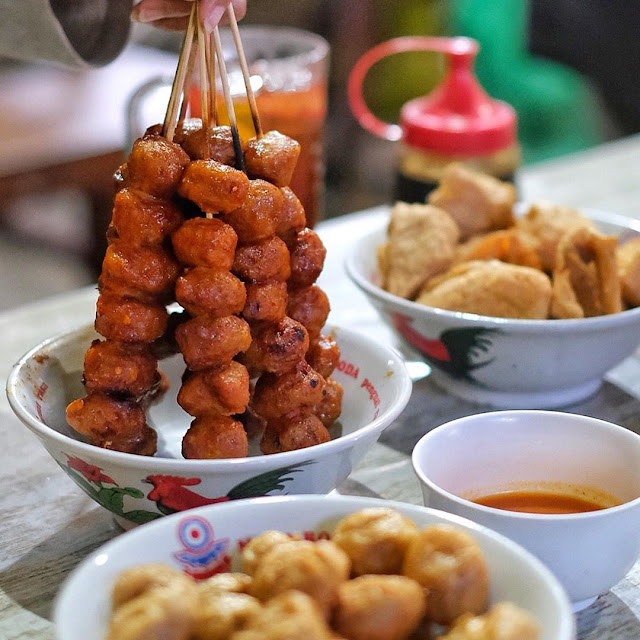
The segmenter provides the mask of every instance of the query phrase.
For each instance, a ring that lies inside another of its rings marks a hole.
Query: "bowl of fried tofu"
[[[444,172],[440,183],[424,204],[395,203],[383,225],[359,239],[346,261],[347,273],[402,341],[433,366],[433,381],[451,393],[477,403],[504,408],[553,408],[579,402],[598,391],[605,374],[633,353],[640,341],[640,221],[596,210],[581,211],[546,201],[520,203],[513,185],[453,163]]]

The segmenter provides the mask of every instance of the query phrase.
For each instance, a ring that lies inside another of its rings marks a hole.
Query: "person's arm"
[[[0,0],[0,56],[28,60],[44,60],[71,66],[99,66],[112,61],[121,51],[129,38],[130,22],[129,16],[134,0]]]
[[[164,29],[181,30],[185,28],[193,0],[80,0],[0,0],[0,57],[34,60],[44,60],[71,66],[99,66],[109,63],[122,51],[128,40],[132,20],[147,23]],[[202,14],[206,27],[210,29],[223,20],[229,0],[200,0]],[[238,20],[244,16],[246,9],[246,0],[233,0],[234,9]]]

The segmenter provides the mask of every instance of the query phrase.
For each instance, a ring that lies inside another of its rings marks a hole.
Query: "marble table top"
[[[66,576],[90,552],[122,532],[109,513],[85,496],[59,468],[36,439],[13,414],[3,393],[0,397],[0,609],[0,637],[4,640],[48,640],[55,637],[51,617],[54,598]],[[451,397],[427,377],[416,382],[411,399],[404,413],[384,434],[338,491],[344,494],[368,495],[421,504],[421,493],[410,463],[410,453],[417,440],[431,428],[457,417],[488,409]],[[44,338],[90,322],[94,317],[97,292],[92,286],[0,313],[0,382],[4,385],[12,365],[21,355]],[[362,294],[346,279],[342,268],[345,252],[356,234],[365,232],[370,224],[385,214],[384,209],[375,209],[327,221],[318,228],[329,252],[320,284],[327,292],[334,306],[330,319],[333,323],[359,327],[361,331],[398,347],[392,334],[382,325]],[[618,585],[577,616],[578,640],[634,640],[640,637],[640,561]],[[640,432],[640,357],[637,352],[610,373],[598,393],[581,403],[563,409],[609,420]],[[545,179],[551,186],[558,171],[566,171],[566,165],[523,172],[524,186],[536,198]],[[627,146],[617,150],[605,149],[601,157],[608,159],[610,171],[612,156],[624,158],[628,170]],[[632,205],[628,202],[616,212],[630,214]],[[566,196],[565,203],[587,206]],[[640,139],[633,139],[636,150],[640,149]],[[629,200],[639,196],[630,189]],[[551,187],[547,199],[555,199]],[[600,177],[608,174],[600,167]]]

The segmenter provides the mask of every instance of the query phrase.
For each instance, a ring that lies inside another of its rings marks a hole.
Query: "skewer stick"
[[[205,42],[206,36],[198,7],[200,3],[196,2],[198,51],[199,57],[199,68],[200,86],[201,106],[202,126],[206,133],[210,125],[209,118],[209,104],[207,96],[207,71],[206,48]]]
[[[194,37],[196,9],[197,3],[194,3],[180,53],[175,77],[173,82],[167,110],[163,126],[163,133],[168,140],[172,142],[177,123],[176,118],[178,107],[178,103],[180,98],[184,92],[184,87],[188,64]]]
[[[185,87],[182,96],[180,111],[178,118],[178,122],[182,121],[186,118],[189,105],[189,92],[195,61],[195,48],[192,46],[189,57],[187,68],[185,83]]]
[[[237,22],[231,1],[227,6],[227,11],[231,30],[236,48],[245,86],[247,96],[249,103],[252,118],[255,131],[258,138],[262,137],[263,133],[261,125],[258,111],[254,93],[251,86],[250,80],[250,76]]]
[[[209,86],[210,108],[212,123],[215,127],[218,123],[218,116],[216,100],[216,56],[214,50],[213,35],[209,33],[209,36],[206,40],[206,47],[205,47],[207,62],[207,67],[209,71]]]
[[[245,171],[244,159],[235,115],[235,111],[230,89],[219,31],[217,25],[213,31],[213,36],[217,60],[221,78],[226,107],[227,108],[236,158],[236,162],[239,169]]]

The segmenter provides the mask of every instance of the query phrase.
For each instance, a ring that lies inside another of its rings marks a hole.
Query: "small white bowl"
[[[436,523],[449,523],[465,530],[477,541],[484,553],[489,571],[491,604],[501,600],[509,600],[529,611],[541,626],[540,640],[573,640],[575,636],[574,620],[566,595],[555,578],[538,560],[514,543],[494,532],[458,517],[418,506],[370,498],[333,496],[294,496],[287,498],[260,498],[206,507],[182,514],[177,514],[127,533],[99,549],[81,563],[66,580],[55,602],[54,621],[59,640],[104,640],[110,605],[110,590],[117,575],[125,568],[142,563],[162,562],[183,570],[190,568],[179,562],[180,552],[190,549],[189,533],[195,530],[199,547],[218,542],[222,544],[221,554],[209,561],[211,573],[230,555],[233,569],[238,570],[238,542],[269,529],[276,529],[294,533],[330,533],[341,518],[360,509],[378,506],[393,507],[413,520],[420,528]]]
[[[548,411],[502,411],[477,414],[458,419],[437,427],[422,437],[413,450],[412,465],[421,485],[425,505],[463,516],[506,535],[536,555],[553,571],[565,588],[576,610],[584,608],[624,578],[640,555],[640,436],[630,430],[598,419],[572,414]],[[617,498],[622,504],[596,511],[571,514],[540,514],[515,512],[479,505],[473,499],[510,489],[539,488],[541,483],[563,483],[595,488]]]
[[[153,458],[107,450],[84,443],[66,423],[65,408],[70,401],[84,395],[81,383],[84,354],[93,339],[97,337],[91,326],[46,341],[26,354],[12,369],[6,386],[9,403],[20,420],[32,431],[63,470],[92,498],[112,512],[123,527],[144,523],[169,513],[213,503],[265,495],[327,493],[336,488],[350,473],[353,467],[406,406],[411,394],[411,380],[402,359],[395,351],[357,333],[338,327],[328,327],[326,332],[334,336],[341,350],[341,360],[333,375],[344,388],[342,415],[330,431],[333,440],[310,448],[264,456],[260,454],[257,442],[252,442],[250,457],[224,460],[186,460],[181,456],[181,442],[192,418],[175,402],[185,365],[180,354],[161,361],[160,366],[169,379],[171,389],[149,411],[149,422],[158,432],[158,453]]]
[[[640,342],[640,307],[615,314],[581,319],[557,320],[523,320],[498,318],[451,311],[427,306],[390,294],[381,288],[375,248],[386,239],[386,224],[358,240],[346,260],[346,271],[353,282],[362,290],[383,320],[399,337],[401,341],[420,354],[433,368],[433,380],[450,393],[477,402],[502,408],[523,409],[555,408],[580,401],[598,390],[606,373],[633,353]],[[625,238],[637,236],[640,231],[640,222],[616,215],[593,211],[584,211],[604,233]]]

